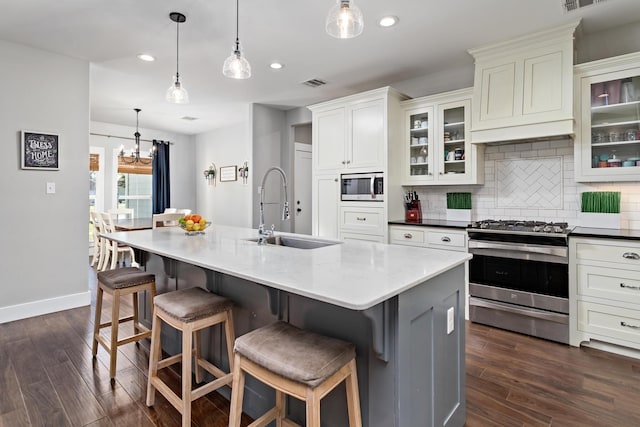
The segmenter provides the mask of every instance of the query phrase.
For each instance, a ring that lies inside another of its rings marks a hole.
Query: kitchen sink
[[[307,238],[302,238],[298,237],[275,235],[277,236],[270,236],[266,238],[266,244],[269,245],[290,247],[300,249],[313,249],[342,243],[337,241],[330,241]],[[247,240],[258,243],[259,238],[249,239]]]

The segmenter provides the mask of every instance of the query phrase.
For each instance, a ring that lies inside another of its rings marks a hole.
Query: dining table
[[[126,218],[114,219],[114,226],[117,231],[124,231],[145,230],[152,229],[153,221],[151,217],[142,217],[138,218]]]

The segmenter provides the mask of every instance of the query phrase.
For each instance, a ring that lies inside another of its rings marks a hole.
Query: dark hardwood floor
[[[96,362],[91,358],[91,338],[94,301],[91,306],[51,314],[0,325],[0,426],[180,426],[180,415],[159,393],[154,407],[149,408],[145,405],[148,353],[144,347],[131,344],[120,347],[116,379],[112,384],[108,372],[108,356],[101,347]],[[578,349],[467,322],[467,426],[640,426],[640,361],[586,348]],[[220,427],[227,425],[229,402],[218,393],[211,393],[193,404],[193,425]],[[179,390],[179,376],[165,370],[165,378],[175,390]],[[89,270],[89,285],[95,295],[95,272]],[[102,309],[108,319],[110,313],[110,302],[108,297]],[[123,312],[130,312],[131,304],[124,304]],[[245,417],[243,427],[251,421]]]

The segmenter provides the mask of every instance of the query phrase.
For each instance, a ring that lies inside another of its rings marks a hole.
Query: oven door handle
[[[516,243],[477,241],[479,240],[469,240],[469,252],[478,254],[508,258],[517,258],[521,260],[522,256],[518,256],[512,253],[530,254],[532,259],[536,259],[535,255],[547,255],[559,258],[557,262],[564,263],[568,263],[568,247],[542,246]]]
[[[513,305],[496,301],[486,300],[475,297],[470,297],[469,302],[470,306],[477,306],[511,313],[529,317],[537,318],[563,324],[568,324],[569,318],[568,314],[557,313],[534,308]]]

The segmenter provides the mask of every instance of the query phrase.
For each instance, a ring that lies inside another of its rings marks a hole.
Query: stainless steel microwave
[[[367,173],[345,174],[341,175],[341,201],[369,201],[384,202],[384,182],[383,173],[379,173]]]

